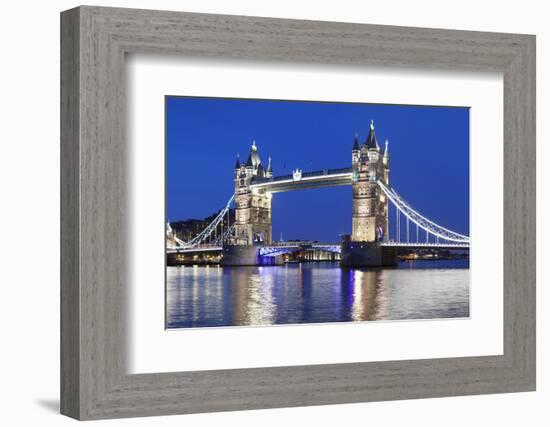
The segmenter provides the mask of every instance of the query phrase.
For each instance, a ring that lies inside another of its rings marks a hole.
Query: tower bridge
[[[369,132],[365,141],[361,145],[357,133],[352,145],[351,167],[310,171],[294,170],[291,174],[274,176],[270,156],[266,168],[263,164],[254,141],[247,159],[243,164],[237,156],[233,175],[235,191],[224,208],[204,230],[188,242],[184,242],[177,238],[168,224],[167,233],[167,254],[221,251],[221,265],[260,265],[272,262],[267,259],[300,249],[308,248],[339,253],[343,266],[373,266],[396,265],[396,250],[402,248],[469,249],[469,237],[455,232],[437,224],[421,214],[403,199],[390,185],[390,161],[388,140],[382,150],[376,136],[374,124],[371,120]],[[352,186],[352,233],[338,242],[274,242],[272,236],[272,194],[289,191],[339,186]],[[233,203],[235,208],[235,222],[224,229],[224,218],[229,217],[229,209]],[[395,208],[395,230],[389,230],[389,205]]]

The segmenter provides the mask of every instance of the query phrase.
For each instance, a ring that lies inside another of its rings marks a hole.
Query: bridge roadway
[[[269,245],[260,246],[260,256],[274,256],[300,249],[313,249],[324,250],[330,252],[341,253],[341,245],[338,243],[327,243],[311,241],[293,241],[289,242],[275,242]],[[442,243],[432,242],[405,242],[388,241],[381,242],[381,246],[399,249],[437,249],[460,250],[465,250],[469,249],[469,244],[465,243],[446,242]],[[213,244],[204,244],[192,247],[167,248],[167,254],[184,253],[200,253],[207,252],[222,251],[222,246]]]

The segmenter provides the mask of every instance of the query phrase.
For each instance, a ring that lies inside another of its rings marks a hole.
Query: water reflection
[[[433,262],[419,261],[400,265],[397,269],[364,270],[342,269],[336,264],[297,264],[281,266],[228,268],[216,267],[167,267],[167,328],[258,325],[356,321],[469,317],[469,273],[467,261],[439,261]]]

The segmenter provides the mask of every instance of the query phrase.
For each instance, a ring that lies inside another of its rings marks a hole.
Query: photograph
[[[443,106],[175,96],[165,95],[166,237],[165,329],[376,321],[466,318],[470,315],[469,229],[470,225],[469,157],[470,108],[466,106]]]

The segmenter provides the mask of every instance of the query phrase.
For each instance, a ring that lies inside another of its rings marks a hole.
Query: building
[[[388,204],[385,196],[376,181],[381,179],[389,188],[389,158],[388,143],[387,139],[383,155],[377,140],[373,121],[371,121],[369,133],[364,143],[360,146],[357,133],[356,134],[352,150],[352,192],[353,196],[352,207],[352,229],[351,240],[357,242],[374,242],[386,240],[388,236]]]
[[[250,185],[255,178],[271,178],[273,174],[271,163],[271,158],[269,158],[267,168],[264,167],[257,147],[255,141],[253,141],[247,161],[243,164],[237,156],[234,173],[235,191],[235,229],[234,233],[233,244],[239,245],[270,244],[272,241],[272,223],[271,219],[272,211],[272,197],[271,193],[263,192],[255,192],[251,190]]]

